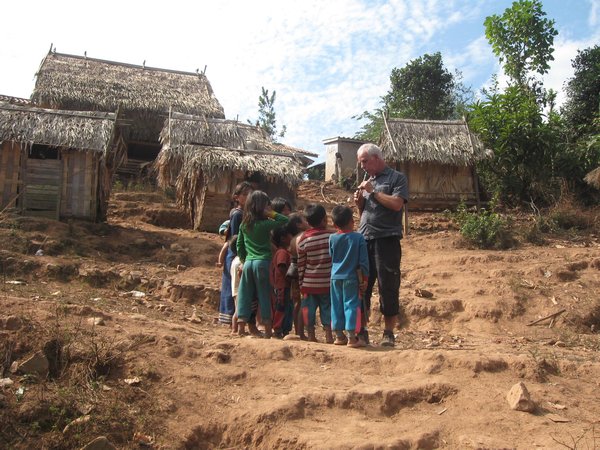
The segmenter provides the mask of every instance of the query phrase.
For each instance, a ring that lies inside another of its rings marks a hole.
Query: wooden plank
[[[77,153],[72,153],[72,171],[70,175],[72,182],[72,190],[71,194],[72,206],[72,215],[76,216],[80,214],[81,208],[80,202],[81,190],[81,165]]]
[[[0,207],[6,207],[12,196],[10,190],[10,184],[11,172],[8,172],[8,162],[12,155],[12,145],[8,142],[3,142],[0,147],[0,195],[1,203]]]
[[[84,217],[90,217],[90,209],[92,198],[92,169],[93,165],[92,156],[91,152],[85,152],[85,172],[83,180],[85,196],[85,202],[83,211]]]
[[[8,186],[5,180],[4,187],[5,185],[5,190],[9,191],[9,198],[12,190],[16,195],[17,189],[14,183],[14,177],[15,173],[18,173],[18,160],[15,156],[15,146],[10,144],[8,147],[10,150],[7,155],[7,163],[5,167],[6,173],[7,178],[8,176]],[[4,200],[8,202],[8,199]]]
[[[6,173],[9,155],[11,153],[10,144],[9,142],[2,142],[0,145],[0,198],[2,201],[0,207],[4,207],[5,203],[8,202],[7,197],[10,197],[10,193],[6,191],[5,182],[8,178]]]
[[[20,202],[18,202],[19,208],[21,213],[25,212],[26,202],[26,194],[27,190],[26,186],[27,182],[27,175],[26,171],[28,159],[23,152],[21,155],[19,162],[19,172],[21,175],[21,193]]]
[[[51,199],[57,199],[58,197],[58,191],[52,192],[46,192],[42,190],[36,190],[34,191],[30,189],[28,189],[27,196],[30,199],[38,199],[42,200]]]
[[[93,157],[93,162],[91,188],[91,211],[90,218],[94,221],[98,221],[98,215],[99,197],[98,193],[99,175],[99,160],[98,156],[94,154]]]
[[[33,198],[28,198],[28,211],[35,210],[39,210],[51,212],[54,219],[55,213],[56,208],[57,198],[51,199],[53,200],[43,201]]]
[[[68,166],[70,158],[70,153],[62,151],[61,154],[61,168],[63,175],[61,181],[60,190],[61,194],[60,211],[60,216],[67,216],[66,210],[68,207],[68,197],[67,193],[68,181]]]
[[[55,214],[54,210],[27,210],[24,214],[28,216],[39,217],[44,217],[50,219],[55,219]]]
[[[63,174],[64,174],[62,161],[59,160],[58,167],[60,171],[58,178],[57,193],[57,197],[55,207],[55,218],[57,221],[60,220],[62,198],[61,196],[63,180],[64,179]],[[59,156],[65,153],[64,151],[60,151]]]
[[[26,180],[24,191],[23,213],[28,215],[32,214],[52,218],[58,218],[60,184],[60,160],[42,160],[27,158],[24,173]]]
[[[58,159],[40,159],[28,158],[29,160],[28,169],[34,170],[35,169],[41,169],[45,171],[50,170],[57,170]]]

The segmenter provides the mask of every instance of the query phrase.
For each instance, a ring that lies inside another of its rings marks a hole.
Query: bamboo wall
[[[61,188],[61,206],[60,213],[61,217],[70,217],[96,220],[97,216],[97,212],[98,194],[97,190],[98,184],[98,173],[99,155],[95,152],[67,151],[61,151],[62,156],[63,180]]]
[[[452,166],[433,163],[420,164],[412,163],[402,163],[397,168],[408,177],[409,201],[410,209],[442,209],[455,207],[462,201],[468,204],[475,204],[479,201],[472,167]]]
[[[193,218],[193,226],[196,230],[211,232],[217,232],[220,225],[229,218],[229,214],[232,206],[231,201],[231,197],[236,185],[242,181],[246,180],[245,173],[241,171],[223,173],[222,177],[204,186],[196,193],[195,200]],[[257,188],[267,193],[270,198],[281,197],[288,199],[294,207],[296,200],[295,192],[284,183],[273,180],[264,179],[258,183]]]
[[[220,225],[229,218],[229,213],[231,209],[231,194],[237,184],[243,180],[243,173],[224,172],[223,176],[205,186],[198,199],[196,216],[194,222],[194,228],[202,231],[213,232],[217,232]]]
[[[18,145],[11,142],[4,142],[0,144],[0,211],[8,207],[16,207],[17,203],[19,188],[20,159],[21,153]]]
[[[68,217],[96,220],[98,211],[98,177],[99,153],[59,150],[60,159],[41,159],[27,158],[17,143],[4,142],[0,152],[0,192],[1,208],[16,207],[22,214],[46,217],[56,219]]]

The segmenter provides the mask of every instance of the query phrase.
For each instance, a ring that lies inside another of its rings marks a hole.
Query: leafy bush
[[[460,204],[454,217],[459,225],[461,235],[470,243],[478,248],[487,249],[491,248],[504,249],[511,246],[511,238],[508,229],[508,223],[501,215],[490,210],[482,209],[473,212],[469,212],[464,204]]]

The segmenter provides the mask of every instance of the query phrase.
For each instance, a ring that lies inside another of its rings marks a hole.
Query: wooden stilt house
[[[481,200],[478,180],[475,169],[475,163],[486,156],[484,146],[477,136],[471,133],[465,121],[444,121],[401,119],[385,119],[385,124],[380,144],[386,161],[407,175],[409,192],[409,206],[413,209],[442,209],[455,207],[462,201],[468,204],[479,204]]]
[[[117,114],[102,112],[81,112],[45,109],[13,103],[0,102],[0,209],[14,208],[23,214],[42,216],[58,219],[70,217],[98,221],[106,219],[107,207],[113,173],[125,156],[125,147],[116,126]]]
[[[124,175],[138,176],[144,167],[150,167],[148,163],[154,161],[160,150],[159,135],[171,107],[180,112],[224,119],[224,111],[214,94],[211,85],[203,72],[198,71],[194,73],[149,67],[144,64],[137,65],[57,53],[51,50],[43,60],[37,73],[32,101],[42,107],[70,110],[115,112],[120,107],[123,129],[122,133],[127,147],[127,161],[118,171]]]
[[[278,196],[286,198],[294,204],[296,197],[295,189],[301,181],[304,168],[316,154],[273,142],[257,127],[235,121],[172,113],[161,134],[162,148],[157,159],[158,183],[163,187],[175,186],[177,203],[189,213],[194,229],[205,231],[216,231],[219,225],[228,217],[231,206],[231,196],[235,186],[242,181],[250,181],[256,188],[264,191],[272,198]]]

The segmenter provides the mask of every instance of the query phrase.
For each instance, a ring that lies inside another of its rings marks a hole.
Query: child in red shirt
[[[291,255],[288,249],[292,235],[286,226],[282,226],[272,231],[272,242],[276,249],[271,262],[270,273],[270,280],[272,288],[272,297],[273,333],[276,338],[282,338],[288,334],[292,330],[293,316],[293,306],[290,293],[290,289],[291,285],[290,281],[286,276],[291,260]]]

